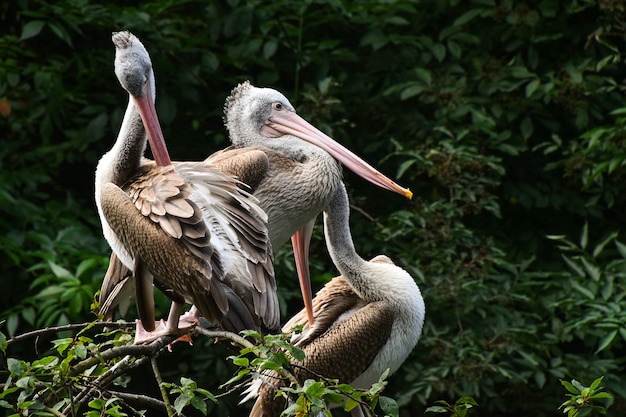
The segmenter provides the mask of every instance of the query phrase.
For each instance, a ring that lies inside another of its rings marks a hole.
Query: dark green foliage
[[[92,318],[88,308],[105,269],[109,251],[101,235],[93,199],[93,172],[98,159],[114,142],[127,99],[113,74],[110,32],[129,28],[143,41],[152,56],[157,79],[157,106],[174,160],[200,159],[228,143],[221,119],[223,101],[234,84],[245,79],[284,91],[302,115],[415,192],[412,202],[376,189],[346,172],[346,179],[354,208],[351,223],[357,250],[366,258],[385,252],[416,278],[426,299],[427,315],[423,338],[400,372],[391,378],[384,394],[399,400],[401,416],[419,415],[436,400],[472,396],[480,405],[472,415],[556,415],[563,396],[560,380],[578,380],[584,387],[603,374],[606,390],[616,395],[607,415],[626,414],[626,303],[626,239],[623,235],[626,216],[626,114],[624,98],[626,6],[619,0],[540,1],[492,0],[303,1],[161,0],[128,6],[126,2],[17,0],[0,4],[0,275],[5,290],[0,296],[0,310],[10,332]],[[210,390],[231,377],[223,357],[198,347],[183,353],[170,381],[179,381],[181,371]],[[285,318],[301,308],[288,248],[277,248],[276,268]],[[320,238],[312,246],[314,280],[319,286],[335,273]]]

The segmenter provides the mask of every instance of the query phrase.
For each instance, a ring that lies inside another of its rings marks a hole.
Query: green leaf
[[[193,397],[190,402],[193,407],[200,411],[203,415],[207,415],[207,405],[205,401],[200,398],[196,397]]]
[[[578,277],[585,277],[586,275],[583,269],[578,266],[573,260],[566,256],[562,254],[561,256],[562,258],[566,263],[574,272]]]
[[[623,340],[626,341],[626,328],[622,327],[620,327],[619,330],[619,332]]]
[[[278,42],[274,40],[268,40],[264,45],[263,52],[263,56],[267,59],[271,58],[276,53],[278,46]]]
[[[87,348],[86,346],[81,344],[77,344],[74,348],[74,351],[77,357],[81,359],[85,359],[87,356]]]
[[[453,26],[461,26],[469,22],[481,14],[484,10],[485,9],[470,9],[470,10],[462,14],[461,16],[457,17],[453,23]]]
[[[325,387],[323,383],[318,381],[308,380],[306,380],[304,384],[305,390],[306,395],[310,397],[319,397],[323,395],[325,391]]]
[[[406,100],[419,94],[425,89],[425,86],[421,85],[413,85],[401,91],[400,98],[402,100]]]
[[[453,41],[454,40],[448,40],[446,43],[447,48],[451,55],[456,58],[460,58],[462,54],[462,50],[458,43]]]
[[[588,261],[585,257],[580,257],[581,261],[585,269],[591,278],[595,281],[599,281],[601,274],[600,269],[595,265],[594,265]]]
[[[398,403],[394,399],[384,396],[379,396],[379,403],[381,410],[391,417],[397,417],[399,414],[399,408]]]
[[[541,82],[539,79],[532,79],[526,86],[525,90],[525,94],[527,98],[531,97],[536,90],[540,86]]]
[[[586,249],[588,244],[588,222],[585,222],[581,235],[580,242],[580,246],[582,249]]]
[[[602,252],[608,243],[614,241],[617,237],[619,233],[618,232],[614,232],[609,234],[606,238],[595,247],[592,254],[594,258],[598,257]]]
[[[581,394],[586,387],[583,386],[578,380],[573,379],[572,378],[571,383]]]
[[[8,344],[6,337],[4,334],[5,333],[0,332],[0,349],[1,351],[6,353],[6,351]]]
[[[575,281],[571,281],[570,284],[573,288],[582,294],[586,297],[590,299],[594,299],[595,297],[594,293],[590,290],[588,288],[584,287],[579,283]]]
[[[186,395],[179,395],[181,396],[177,397],[174,403],[174,407],[177,413],[181,414],[184,407],[188,405],[193,397]]]
[[[105,407],[105,402],[104,400],[99,398],[96,398],[91,401],[88,404],[89,407],[99,410]]]
[[[23,41],[30,38],[37,36],[41,31],[45,24],[45,22],[36,20],[37,21],[31,21],[25,24],[22,30],[22,33],[18,41]]]
[[[531,137],[534,129],[532,120],[528,117],[525,117],[522,121],[520,125],[520,129],[523,139],[527,139]]]
[[[455,404],[469,404],[478,407],[479,405],[473,397],[467,396],[465,396],[458,399]]]
[[[439,406],[432,406],[430,407],[429,407],[425,410],[426,412],[441,413],[447,413],[449,410],[446,408]]]
[[[25,363],[19,360],[12,358],[7,358],[7,365],[8,369],[12,374],[16,376],[20,376],[23,375],[27,368],[27,367]]]
[[[249,365],[249,359],[245,357],[233,357],[232,361],[234,365],[240,366],[243,367],[248,367]]]
[[[185,377],[180,377],[180,380],[181,386],[188,388],[193,389],[197,388],[197,383],[192,379]]]
[[[442,44],[438,43],[432,46],[432,50],[433,54],[438,61],[441,62],[444,60],[446,53],[446,49]]]
[[[305,354],[303,350],[294,346],[288,345],[287,348],[291,355],[296,361],[300,361],[304,360],[305,356]]]
[[[60,25],[55,22],[51,22],[50,21],[49,26],[51,30],[57,37],[65,42],[68,46],[72,47],[72,41],[70,36],[63,26]]]
[[[560,380],[561,384],[566,388],[566,390],[573,394],[577,395],[580,394],[580,390],[576,388],[575,388],[573,384],[569,382],[564,380]]]
[[[602,381],[604,377],[602,376],[593,381],[590,385],[589,387],[591,391],[595,391],[598,388]]]
[[[6,324],[7,322],[7,330],[10,337],[14,336],[18,326],[19,322],[19,318],[17,314],[11,314],[7,319]]]
[[[608,334],[600,340],[598,347],[595,352],[595,355],[608,347],[609,347],[615,338],[618,332],[618,330],[613,330]]]
[[[352,398],[348,397],[344,405],[344,410],[347,411],[351,411],[358,406],[359,406],[359,403]]]
[[[613,395],[609,393],[605,392],[600,392],[591,396],[592,399],[609,399],[613,398]]]
[[[56,277],[61,278],[71,278],[74,276],[68,270],[60,266],[53,262],[49,262],[48,264],[49,264],[51,270]]]

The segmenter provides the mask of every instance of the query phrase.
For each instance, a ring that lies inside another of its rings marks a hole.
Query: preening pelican
[[[325,235],[328,251],[341,275],[333,279],[320,290],[313,301],[313,309],[316,317],[313,326],[309,325],[305,310],[297,314],[283,326],[283,332],[291,332],[294,326],[303,325],[303,333],[293,334],[292,343],[305,351],[304,362],[291,369],[300,382],[318,375],[348,383],[357,388],[367,388],[377,381],[386,369],[395,372],[408,356],[418,342],[424,322],[425,306],[421,293],[413,278],[403,269],[397,266],[386,256],[380,255],[367,262],[356,253],[349,229],[349,203],[345,187],[341,183],[324,212]],[[243,401],[259,395],[249,416],[254,417],[277,417],[288,407],[288,400],[282,396],[276,397],[277,388],[284,386],[285,380],[278,378],[276,373],[268,372],[255,381],[248,391],[248,395]],[[353,415],[362,415],[358,409]]]

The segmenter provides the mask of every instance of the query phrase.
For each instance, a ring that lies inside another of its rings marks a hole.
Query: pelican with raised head
[[[425,313],[425,305],[420,291],[413,278],[403,269],[395,265],[387,256],[380,255],[367,262],[357,254],[350,234],[348,197],[344,187],[341,183],[324,212],[325,236],[328,250],[335,265],[341,274],[325,285],[313,299],[314,324],[310,327],[305,310],[297,314],[283,326],[283,332],[292,332],[295,326],[302,325],[303,331],[292,335],[292,343],[305,351],[305,359],[292,369],[299,382],[319,376],[336,379],[341,383],[348,383],[357,388],[368,388],[377,381],[387,368],[392,373],[397,370],[417,344],[422,331]],[[250,415],[252,417],[277,417],[288,407],[289,399],[275,394],[287,382],[272,371],[261,376],[252,384],[244,401],[259,394]],[[363,415],[358,407],[353,412],[354,416]]]
[[[204,161],[171,163],[154,108],[155,84],[150,57],[142,43],[130,32],[117,32],[112,37],[116,49],[115,72],[120,83],[129,93],[129,102],[116,143],[101,159],[96,170],[95,196],[104,234],[113,251],[111,275],[116,275],[115,285],[128,269],[134,275],[137,305],[140,321],[148,334],[138,333],[138,342],[177,332],[180,314],[186,302],[195,305],[202,317],[224,329],[236,332],[245,329],[273,332],[279,328],[280,317],[272,263],[273,256],[266,225],[267,217],[253,196],[240,188],[240,182],[212,165],[210,158]],[[155,324],[152,283],[174,301],[166,323]],[[147,138],[156,161],[144,159]],[[109,291],[116,286],[104,283],[102,288]]]

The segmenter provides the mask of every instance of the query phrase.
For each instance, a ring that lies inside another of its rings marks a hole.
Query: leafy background
[[[351,224],[358,251],[366,258],[384,252],[408,270],[420,285],[427,304],[427,320],[421,341],[385,391],[400,402],[402,417],[419,415],[436,400],[471,395],[479,402],[478,415],[556,415],[564,396],[559,379],[575,378],[587,384],[603,374],[607,390],[616,396],[608,415],[626,415],[626,243],[624,239],[626,135],[625,70],[626,5],[620,0],[546,0],[539,2],[504,0],[223,1],[167,0],[140,2],[69,0],[17,0],[0,4],[0,280],[0,311],[9,335],[41,327],[93,319],[90,307],[108,262],[109,248],[102,237],[93,199],[93,173],[98,160],[114,141],[128,99],[112,73],[114,49],[109,39],[112,31],[128,29],[140,37],[151,54],[157,78],[157,108],[174,160],[199,160],[229,143],[221,119],[223,103],[231,88],[244,79],[285,92],[304,117],[413,190],[416,196],[411,202],[375,189],[350,173],[345,174],[353,206]],[[223,349],[201,344],[175,352],[168,370],[170,379],[186,375],[212,390],[232,374]],[[300,308],[289,247],[277,248],[276,268],[285,319]],[[312,250],[314,283],[318,288],[335,273],[317,228]],[[210,412],[219,417],[234,413],[237,397],[231,394]],[[130,385],[143,390],[156,389],[136,376]],[[161,298],[161,315],[168,306]]]

